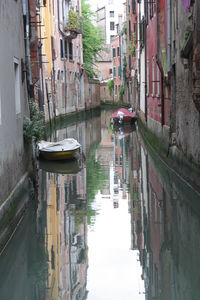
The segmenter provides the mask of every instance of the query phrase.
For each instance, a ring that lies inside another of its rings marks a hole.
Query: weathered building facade
[[[200,5],[199,1],[179,1],[181,2],[172,1],[172,5],[171,9],[172,13],[171,43],[172,53],[171,57],[172,63],[172,107],[171,114],[172,118],[171,127],[172,134],[178,150],[183,152],[186,157],[200,166],[200,85],[200,20],[199,22]]]
[[[113,75],[114,87],[114,101],[116,102],[120,102],[118,101],[123,100],[123,90],[121,79],[122,68],[121,67],[121,59],[120,42],[120,38],[122,38],[118,35],[112,39],[111,46],[112,52],[112,56],[113,72],[112,70]]]
[[[146,79],[145,81],[146,85],[147,120],[147,124],[151,131],[155,133],[160,138],[164,140],[168,145],[169,141],[170,112],[171,101],[170,100],[170,74],[171,70],[170,61],[170,49],[168,46],[169,41],[168,38],[168,33],[169,29],[167,23],[169,17],[167,7],[167,1],[160,0],[157,4],[151,3],[146,7]]]
[[[136,66],[137,61],[136,58],[138,45],[138,30],[137,15],[137,11],[138,7],[136,1],[127,0],[126,5],[126,24],[127,40],[126,38],[127,44],[127,48],[126,59],[127,63],[126,80],[127,78],[126,87],[127,91],[128,101],[132,107],[134,107],[135,110],[138,106],[137,99],[138,99],[137,90],[137,65]]]
[[[25,153],[25,149],[23,135],[23,125],[24,117],[29,115],[28,104],[28,97],[26,81],[25,58],[24,32],[25,8],[21,1],[8,1],[4,0],[0,2],[0,38],[1,42],[0,53],[0,63],[1,67],[0,72],[0,138],[1,142],[0,151],[0,198],[1,212],[4,211],[3,202],[5,207],[11,196],[11,192],[15,191],[20,183],[26,178],[27,172],[28,155]]]
[[[199,31],[199,21],[197,16],[199,12],[199,5],[198,1],[180,1],[160,0],[155,3],[154,1],[127,1],[126,2],[127,19],[126,23],[127,37],[127,66],[129,82],[128,96],[130,99],[129,103],[135,107],[141,120],[149,129],[153,133],[161,140],[164,147],[169,153],[176,153],[198,165],[200,161],[200,136],[199,113],[200,70],[199,65],[200,60]],[[134,36],[135,42],[132,48],[132,41]]]

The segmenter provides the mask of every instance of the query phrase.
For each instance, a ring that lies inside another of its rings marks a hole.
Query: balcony
[[[68,15],[68,19],[66,23],[65,24],[64,29],[65,37],[68,39],[74,39],[78,36],[77,35],[82,33],[82,26],[81,19],[78,13],[73,11],[74,10],[70,10]]]

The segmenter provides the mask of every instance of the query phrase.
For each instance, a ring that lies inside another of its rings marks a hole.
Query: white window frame
[[[17,115],[21,113],[21,101],[20,84],[20,68],[19,59],[15,57],[13,57],[14,76],[14,85],[15,101],[15,107],[16,113]]]
[[[157,97],[161,96],[160,95],[160,76],[159,67],[157,63]]]
[[[155,68],[154,57],[152,57],[152,96],[155,96]]]
[[[110,18],[114,18],[114,16],[115,12],[113,11],[109,11],[109,14]]]

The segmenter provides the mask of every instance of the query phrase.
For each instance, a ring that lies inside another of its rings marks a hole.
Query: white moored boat
[[[53,142],[41,141],[37,144],[39,153],[39,156],[49,160],[62,160],[75,158],[80,151],[81,146],[78,142],[78,141],[72,138],[68,138],[58,142]]]

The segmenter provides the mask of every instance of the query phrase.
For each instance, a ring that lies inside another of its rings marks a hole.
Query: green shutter
[[[73,44],[71,41],[69,44],[69,59],[72,60],[73,60]]]
[[[116,67],[114,67],[113,70],[113,76],[116,77]]]
[[[115,48],[113,48],[113,59],[116,55],[115,54]]]
[[[119,64],[118,69],[118,77],[121,77],[121,66]]]

